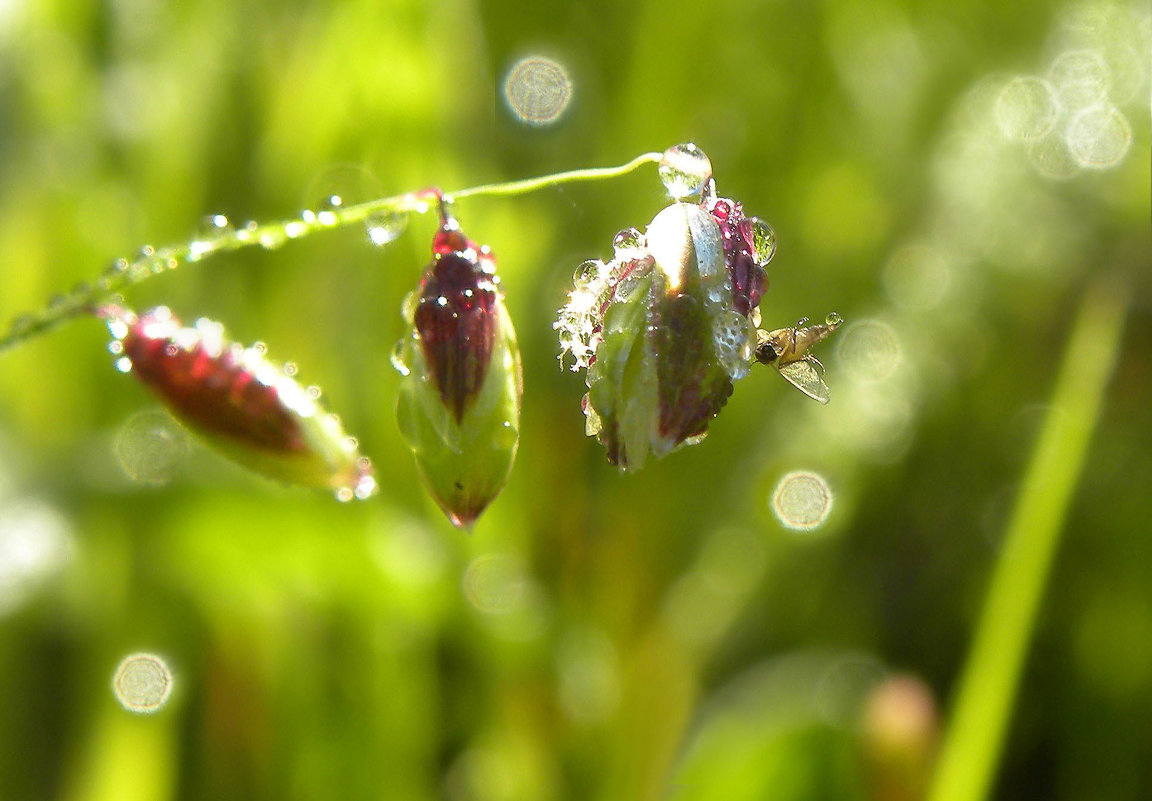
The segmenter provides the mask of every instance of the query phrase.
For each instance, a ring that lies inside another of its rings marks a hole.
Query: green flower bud
[[[522,389],[521,363],[514,330],[502,300],[491,252],[464,237],[455,220],[445,217],[433,241],[433,260],[425,270],[419,289],[405,302],[405,315],[412,328],[398,344],[393,361],[402,376],[397,410],[401,432],[412,451],[425,485],[454,525],[468,529],[506,483],[517,450]]]
[[[699,442],[733,390],[733,381],[747,374],[756,332],[749,317],[755,307],[745,286],[734,284],[731,251],[716,216],[701,204],[673,203],[653,218],[644,235],[632,229],[616,236],[615,257],[610,263],[587,262],[577,271],[576,285],[558,323],[563,353],[573,353],[575,370],[586,366],[589,391],[584,404],[589,435],[596,435],[606,447],[609,461],[625,469],[640,469],[650,456],[660,457],[683,445]]]

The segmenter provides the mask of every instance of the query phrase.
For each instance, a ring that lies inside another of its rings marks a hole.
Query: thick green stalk
[[[990,586],[957,693],[929,801],[981,801],[988,795],[1001,753],[1021,673],[1042,596],[1073,492],[1078,482],[1105,391],[1119,349],[1126,306],[1126,286],[1106,275],[1089,285],[1065,350],[1047,419],[1031,457]]]

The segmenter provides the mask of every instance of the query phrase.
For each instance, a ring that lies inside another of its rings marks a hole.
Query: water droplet
[[[825,324],[834,329],[839,327],[843,322],[842,316],[836,312],[829,312],[825,319]]]
[[[403,319],[409,324],[413,324],[415,313],[420,304],[421,294],[419,289],[408,292],[403,298],[400,311]]]
[[[587,285],[597,283],[602,277],[605,265],[601,260],[587,260],[577,267],[573,274],[573,282],[577,285]]]
[[[1081,166],[1096,169],[1106,169],[1119,163],[1127,153],[1132,138],[1131,129],[1125,116],[1116,108],[1108,106],[1096,106],[1082,110],[1070,121],[1066,134],[1068,149]]]
[[[793,530],[808,531],[817,528],[826,521],[830,513],[833,499],[831,491],[825,479],[816,473],[805,471],[794,471],[784,476],[776,486],[771,503],[773,511],[782,525]]]
[[[389,211],[382,211],[369,216],[365,223],[369,240],[376,246],[382,246],[393,241],[403,233],[408,223],[408,214],[403,212]]]
[[[392,366],[403,376],[407,376],[411,373],[406,361],[407,345],[407,337],[398,341],[391,352],[390,359]]]
[[[118,258],[111,263],[105,270],[103,275],[109,277],[116,277],[126,272],[129,267],[129,263],[127,259],[123,258]]]
[[[278,248],[284,244],[288,237],[286,231],[279,229],[269,229],[259,233],[259,244],[264,248],[270,250]]]
[[[660,178],[671,196],[675,199],[679,199],[699,194],[707,181],[712,175],[712,166],[707,155],[692,142],[673,146],[665,151],[658,167]]]
[[[261,341],[257,341],[251,345],[250,350],[260,355],[260,356],[264,356],[267,352],[267,344]]]
[[[620,302],[627,302],[634,296],[637,289],[641,284],[643,279],[634,274],[630,274],[623,277],[616,285],[613,291],[613,295],[614,299]]]
[[[148,259],[154,256],[156,252],[154,247],[150,245],[142,245],[138,252],[139,258]]]
[[[355,498],[355,491],[350,487],[341,487],[336,489],[334,493],[336,500],[342,503],[347,503],[351,501]]]
[[[322,391],[320,387],[316,385],[311,385],[306,388],[306,392],[309,397],[313,400],[318,400],[322,395]]]
[[[283,371],[286,376],[292,377],[296,375],[298,371],[298,366],[293,362],[286,362],[283,366]]]
[[[754,330],[746,317],[730,309],[720,314],[713,322],[713,343],[718,360],[728,373],[731,380],[739,380],[749,373]]]
[[[645,237],[637,228],[633,227],[618,232],[613,239],[614,257],[621,262],[633,260],[643,255],[645,250]]]
[[[1001,89],[996,101],[995,111],[997,122],[1003,135],[1012,140],[1029,141],[1044,137],[1052,130],[1059,113],[1059,102],[1054,88],[1050,82],[1036,77],[1026,76],[1014,78]]]
[[[212,214],[202,218],[198,230],[201,237],[210,240],[225,234],[231,232],[232,226],[227,216],[220,214]]]
[[[141,653],[128,656],[120,663],[113,677],[113,690],[120,703],[129,711],[137,713],[152,713],[161,708],[169,698],[172,688],[172,674],[165,662],[159,656]]]
[[[510,71],[504,85],[504,94],[509,107],[518,119],[530,125],[541,126],[553,123],[560,118],[570,102],[572,94],[572,85],[566,72],[561,64],[548,58],[533,56],[517,62]]]
[[[752,217],[751,222],[752,234],[753,256],[759,266],[764,267],[771,261],[775,254],[777,246],[777,234],[771,225],[757,217]]]

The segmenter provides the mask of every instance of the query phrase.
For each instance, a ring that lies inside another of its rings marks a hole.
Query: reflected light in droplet
[[[113,444],[113,450],[125,474],[135,482],[147,485],[161,485],[170,481],[189,449],[189,439],[187,434],[166,412],[156,409],[141,411],[129,418],[117,431]]]
[[[1119,163],[1127,153],[1132,136],[1126,117],[1116,108],[1108,106],[1097,106],[1085,109],[1074,116],[1067,127],[1066,140],[1071,155],[1085,168],[1106,169]]]
[[[815,473],[806,471],[794,471],[784,476],[777,485],[773,493],[771,504],[773,510],[780,523],[790,529],[804,531],[816,529],[826,521],[830,513],[833,500],[831,489],[823,477]]]
[[[521,121],[534,126],[548,125],[558,120],[571,100],[572,86],[564,67],[555,61],[538,55],[523,59],[514,65],[507,76],[504,87],[504,95],[511,110]]]
[[[172,675],[166,663],[156,655],[144,653],[137,653],[126,657],[119,665],[114,675],[112,684],[115,695],[124,708],[132,712],[144,714],[152,713],[163,707],[170,695],[172,687]]]
[[[863,319],[848,325],[841,334],[837,346],[837,355],[845,371],[854,380],[863,383],[883,381],[893,374],[902,359],[902,346],[896,333],[888,323],[875,319]]]
[[[996,119],[1001,132],[1010,140],[1030,141],[1043,137],[1051,131],[1059,115],[1058,101],[1053,86],[1047,81],[1029,75],[1012,79],[1004,86],[997,97],[995,108]]]

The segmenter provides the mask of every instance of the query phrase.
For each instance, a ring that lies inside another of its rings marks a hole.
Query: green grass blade
[[[960,681],[931,794],[930,801],[979,801],[987,796],[996,769],[1038,609],[1070,501],[1083,468],[1090,440],[1120,345],[1126,306],[1126,287],[1105,276],[1089,286],[1065,351],[1050,410],[1030,461],[991,582],[969,657]]]

